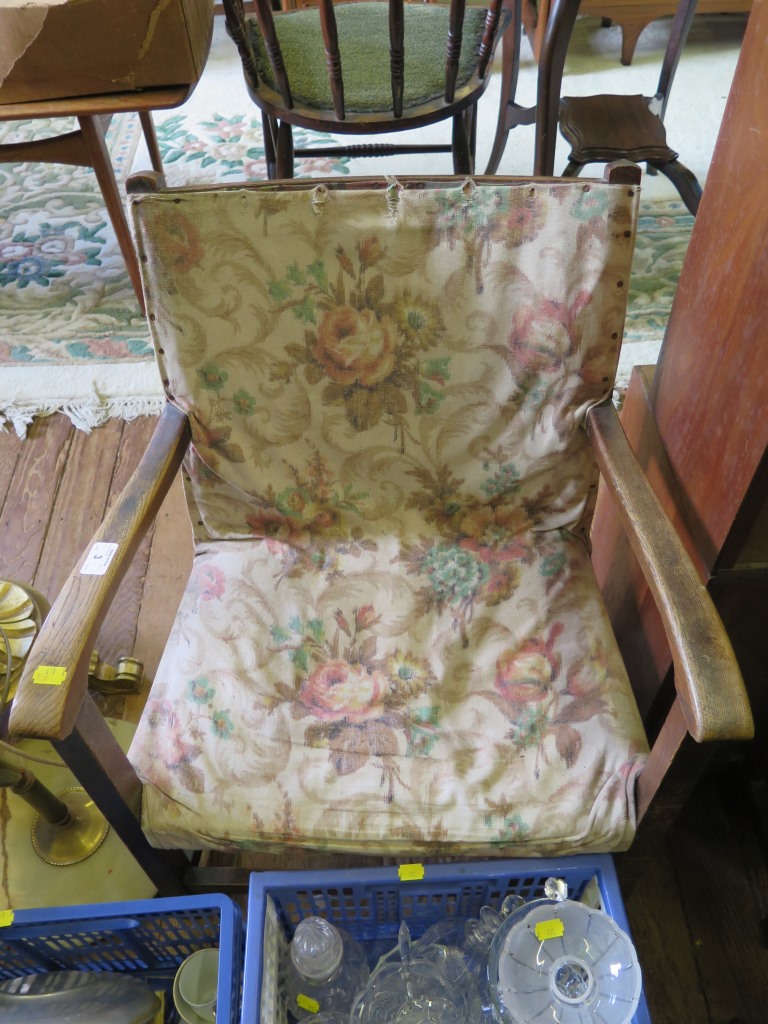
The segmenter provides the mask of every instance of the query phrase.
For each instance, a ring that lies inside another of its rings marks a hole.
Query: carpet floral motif
[[[92,169],[53,164],[0,164],[0,204],[4,213],[0,225],[0,364],[60,364],[152,360],[148,328],[141,314]],[[156,118],[158,139],[169,185],[266,177],[261,125],[253,116],[212,114],[197,125],[181,114]],[[133,113],[114,117],[106,139],[119,185],[123,186],[140,139],[139,118]],[[42,139],[73,129],[72,119],[41,119],[0,124],[0,144]],[[349,173],[348,159],[315,158],[297,162],[297,176]],[[297,129],[296,145],[307,145],[322,138],[319,134]]]
[[[663,338],[693,226],[694,219],[681,201],[641,202],[629,290],[627,315],[625,323],[624,343],[652,340]]]
[[[0,164],[0,199],[4,215],[0,223],[0,363],[70,363],[88,360],[148,359],[151,352],[147,333],[91,169],[52,164]],[[134,155],[138,139],[138,120],[133,114],[113,118],[107,141],[118,179],[122,179]],[[49,137],[71,129],[70,120],[42,119],[0,125],[0,142],[16,142]]]
[[[184,114],[174,114],[161,122],[157,129],[168,184],[181,184],[196,180],[265,179],[267,174],[261,122],[259,118],[237,114],[229,117],[215,113],[198,123],[191,123]],[[349,157],[310,158],[298,160],[296,171],[297,177],[337,174],[349,174]],[[293,132],[295,148],[316,144],[321,141],[332,141],[331,137],[296,127]]]

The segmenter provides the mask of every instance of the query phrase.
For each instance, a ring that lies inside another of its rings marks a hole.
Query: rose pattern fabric
[[[148,312],[168,397],[189,414],[193,438],[183,474],[197,546],[194,568],[130,755],[145,783],[143,826],[157,845],[224,848],[290,844],[385,853],[544,854],[625,848],[634,832],[634,782],[648,751],[644,733],[594,578],[585,541],[597,475],[583,430],[584,412],[611,392],[622,326],[637,190],[623,186],[558,182],[484,186],[470,182],[446,188],[278,191],[259,188],[147,197],[135,206],[137,236],[147,267]]]

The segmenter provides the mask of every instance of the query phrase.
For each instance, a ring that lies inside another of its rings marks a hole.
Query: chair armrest
[[[754,729],[750,705],[735,655],[717,611],[673,526],[634,455],[612,404],[606,401],[587,413],[587,430],[605,483],[614,498],[621,521],[659,610],[672,655],[676,689],[688,731],[699,742],[720,739],[750,739]]]
[[[87,691],[89,660],[106,613],[146,531],[153,520],[180,466],[190,438],[189,421],[184,413],[167,403],[146,450],[136,470],[66,581],[31,650],[12,707],[9,728],[14,735],[59,740],[66,738],[71,732]],[[116,548],[105,570],[96,574],[82,571],[87,559],[93,564],[92,551],[95,543],[115,544]]]

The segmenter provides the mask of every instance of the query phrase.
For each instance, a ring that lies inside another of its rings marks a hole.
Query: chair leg
[[[675,186],[688,210],[696,217],[702,194],[702,188],[694,174],[677,160],[666,163],[648,161],[649,165],[654,167],[668,178]]]
[[[469,140],[465,115],[461,113],[453,116],[452,149],[454,174],[472,174],[472,164]]]
[[[468,129],[469,142],[471,165],[473,175],[475,172],[476,160],[477,127],[478,123],[477,106],[476,104],[466,111],[466,118]]]
[[[124,259],[133,288],[143,314],[145,307],[137,256],[134,248],[123,205],[107,149],[101,121],[97,115],[82,115],[77,118],[98,183]]]
[[[152,117],[151,111],[146,110],[139,112],[140,121],[147,146],[153,171],[163,175],[163,168],[162,159]]]
[[[264,142],[265,158],[267,166],[267,175],[270,180],[277,178],[276,169],[276,158],[274,140],[274,133],[276,130],[274,123],[274,119],[269,116],[266,112],[262,112],[262,123]]]
[[[187,891],[183,881],[183,872],[188,862],[181,852],[152,849],[140,826],[141,785],[125,755],[114,738],[90,696],[86,696],[72,733],[63,740],[54,740],[51,744],[106,818],[134,858],[162,895],[181,895]]]
[[[522,34],[522,0],[504,0],[506,6],[511,6],[513,11],[513,23],[502,36],[502,63],[501,90],[497,128],[489,160],[485,171],[487,175],[495,174],[504,151],[509,132],[515,123],[510,115],[514,105],[519,75],[521,38]]]
[[[276,160],[276,176],[280,179],[289,179],[294,177],[294,149],[291,124],[281,121],[277,130],[275,150]]]
[[[562,174],[562,177],[577,177],[586,165],[583,163],[575,160],[571,157]]]
[[[580,0],[553,0],[548,21],[547,31],[542,48],[537,79],[536,121],[534,163],[534,176],[553,176],[559,117],[560,98],[566,53],[579,10]]]

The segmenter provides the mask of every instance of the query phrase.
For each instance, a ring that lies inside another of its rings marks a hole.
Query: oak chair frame
[[[191,438],[188,416],[167,402],[140,465],[68,577],[30,653],[11,712],[11,734],[49,740],[107,818],[161,894],[176,894],[193,889],[238,889],[247,885],[247,870],[240,868],[195,868],[181,851],[160,851],[150,846],[140,827],[141,782],[88,694],[88,668],[100,627],[139,546],[178,473]],[[714,605],[673,526],[629,446],[612,403],[608,400],[587,412],[586,429],[606,489],[616,505],[620,519],[659,609],[674,665],[674,695],[668,713],[651,740],[650,756],[637,784],[638,837],[629,854],[649,855],[654,837],[670,824],[718,740],[749,740],[753,730],[751,710],[731,644]],[[337,178],[283,183],[284,189],[386,187],[383,179],[346,181]],[[103,576],[80,573],[94,542],[118,546]],[[36,685],[34,672],[42,666],[62,666],[64,677],[60,685]],[[637,184],[640,169],[621,165],[608,170],[608,180]],[[454,180],[401,178],[404,187],[421,188]],[[138,193],[157,184],[156,176],[147,175],[130,189]],[[497,184],[520,179],[477,177],[478,183]]]
[[[333,0],[318,0],[319,27],[322,33],[334,110],[322,110],[297,103],[293,97],[278,38],[270,0],[254,0],[255,12],[277,87],[277,92],[260,79],[245,17],[243,0],[223,0],[227,29],[239,51],[248,93],[253,102],[261,109],[268,177],[284,179],[293,177],[293,158],[317,156],[379,156],[414,153],[452,153],[454,174],[473,173],[476,136],[476,105],[488,85],[490,69],[502,19],[503,0],[490,0],[475,71],[465,85],[457,86],[466,0],[451,0],[446,53],[444,93],[441,98],[405,108],[403,95],[406,54],[404,0],[388,0],[392,110],[360,114],[346,109],[343,74]],[[335,134],[367,135],[413,130],[447,119],[453,120],[451,144],[384,143],[317,146],[294,149],[292,125]]]

